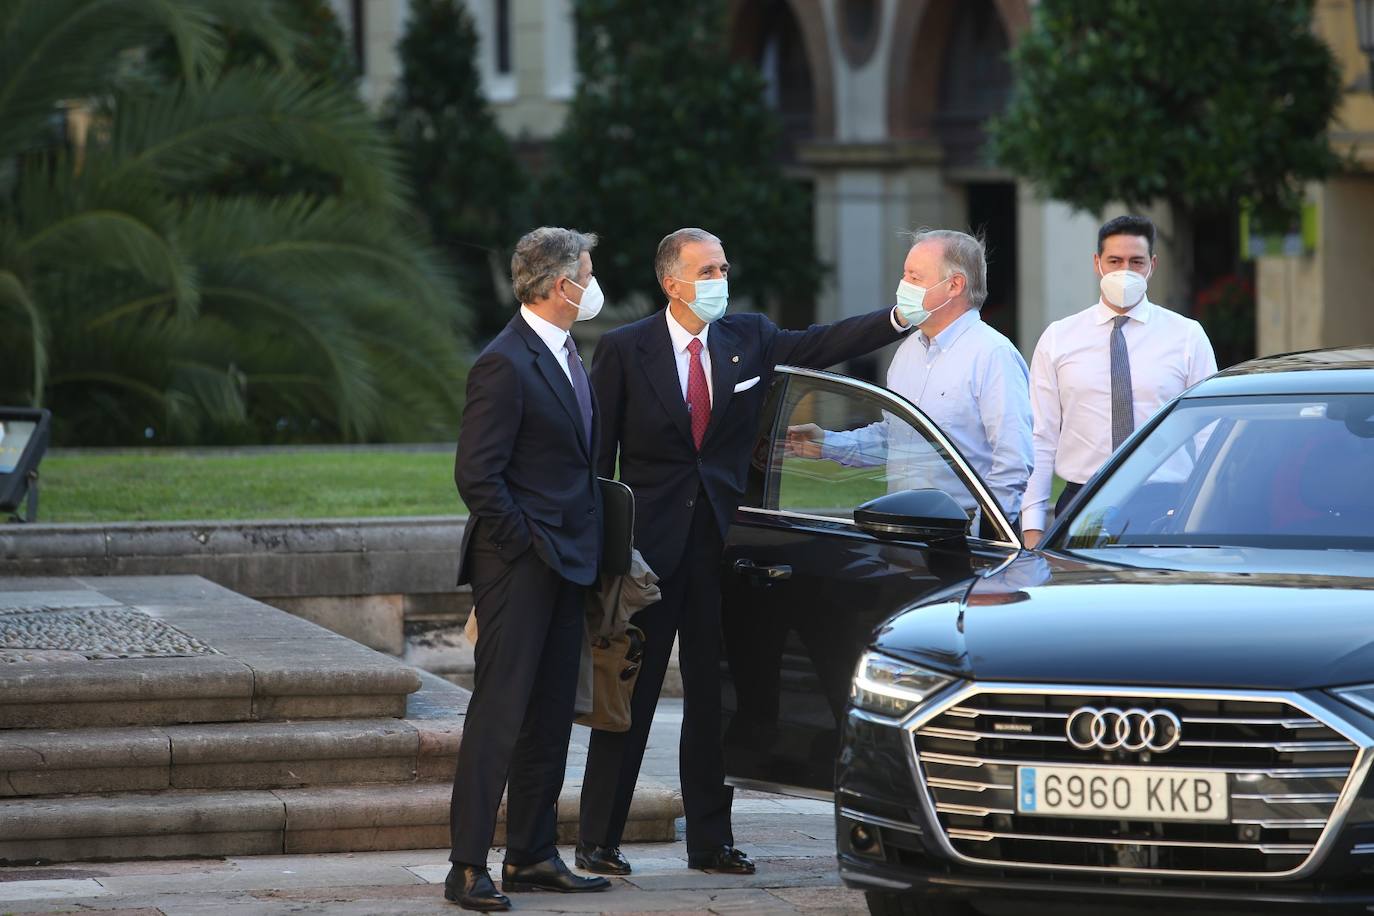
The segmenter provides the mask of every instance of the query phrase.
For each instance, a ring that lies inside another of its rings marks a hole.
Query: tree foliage
[[[273,12],[286,28],[267,30],[237,25],[236,16],[224,15],[219,22],[226,41],[225,68],[288,66],[311,83],[356,90],[358,75],[353,51],[343,30],[327,0],[277,0]],[[227,164],[223,174],[206,182],[206,189],[222,194],[243,193],[278,194],[307,193],[326,195],[340,192],[336,176],[302,162],[269,155],[239,155]]]
[[[286,52],[302,39],[281,17],[282,0],[13,0],[0,6],[0,256],[0,401],[51,406],[60,442],[93,444],[140,442],[150,430],[156,442],[406,438],[452,435],[460,383],[459,310],[447,272],[424,238],[405,228],[408,194],[396,152],[349,87],[300,72]],[[268,162],[328,177],[327,190],[225,184],[244,162]],[[231,21],[237,34],[284,53],[276,62],[258,58],[233,65],[227,33]],[[68,143],[59,105],[92,118],[84,143]],[[171,43],[175,72],[166,75],[155,52],[165,40]]]
[[[482,93],[477,65],[478,35],[462,0],[412,0],[406,32],[399,46],[402,71],[388,116],[408,161],[414,186],[425,190],[417,203],[437,241],[443,246],[456,268],[473,304],[476,331],[482,338],[494,334],[509,320],[513,304],[503,284],[495,281],[508,270],[509,250],[521,230],[528,227],[521,199],[525,179],[508,141],[499,128]]]
[[[1340,94],[1339,74],[1328,46],[1311,31],[1312,0],[1042,0],[1035,9],[1032,26],[1012,53],[1016,85],[1007,111],[991,127],[991,149],[995,160],[1038,185],[1047,194],[1095,213],[1114,200],[1137,208],[1158,200],[1168,201],[1185,213],[1224,212],[1246,202],[1262,214],[1289,213],[1304,181],[1324,179],[1339,163],[1325,135]]]
[[[763,78],[752,64],[730,59],[725,42],[725,0],[707,0],[693,5],[689,16],[678,5],[634,0],[579,0],[576,6],[577,54],[580,82],[562,131],[551,144],[549,173],[540,193],[540,221],[598,232],[603,240],[594,257],[596,271],[612,302],[639,293],[656,304],[663,299],[651,266],[655,246],[664,235],[683,226],[699,226],[721,237],[732,264],[731,296],[751,296],[761,303],[779,297],[812,297],[822,272],[814,254],[809,200],[803,189],[783,173],[777,159],[781,141],[777,115],[765,104]]]

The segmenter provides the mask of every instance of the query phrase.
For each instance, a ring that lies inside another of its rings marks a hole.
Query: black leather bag
[[[603,506],[603,539],[600,572],[602,576],[620,576],[630,571],[635,518],[634,496],[631,489],[622,482],[605,478],[598,478]]]
[[[635,611],[659,599],[657,578],[634,552],[634,497],[630,487],[617,481],[600,478],[603,507],[603,549],[599,587],[587,591],[588,643],[590,647],[590,666],[585,658],[582,672],[583,692],[590,681],[591,709],[577,716],[577,723],[614,733],[627,731],[631,723],[631,699],[641,665],[644,643],[644,632],[627,620]]]

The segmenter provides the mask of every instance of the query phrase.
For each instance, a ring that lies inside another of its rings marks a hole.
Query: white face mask
[[[1129,310],[1144,300],[1148,284],[1148,276],[1140,274],[1132,270],[1119,270],[1100,275],[1100,287],[1103,301],[1110,305],[1123,310]]]
[[[935,312],[945,307],[953,299],[949,299],[932,309],[927,309],[924,304],[925,297],[929,290],[952,278],[953,274],[928,288],[924,288],[911,283],[905,279],[901,280],[895,294],[896,303],[899,314],[913,327],[919,327]]]
[[[581,302],[575,304],[570,298],[564,297],[568,302],[576,307],[578,312],[575,321],[585,321],[597,317],[604,303],[604,296],[599,286],[597,279],[593,276],[586,287],[581,286],[571,279],[567,281],[582,290],[584,294],[581,298]]]

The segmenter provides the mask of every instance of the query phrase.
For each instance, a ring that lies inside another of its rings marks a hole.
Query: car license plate
[[[1211,771],[1115,767],[1019,766],[1017,773],[1017,811],[1024,814],[1158,821],[1227,821],[1229,801],[1227,775]]]

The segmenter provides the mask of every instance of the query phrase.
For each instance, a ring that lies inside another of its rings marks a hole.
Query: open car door
[[[722,605],[724,639],[722,704],[727,781],[734,785],[818,797],[831,796],[838,739],[855,667],[875,628],[887,618],[940,588],[965,589],[979,571],[997,566],[1019,552],[1017,533],[982,481],[939,430],[915,406],[884,388],[830,373],[779,366],[764,410],[744,500],[727,535]]]

